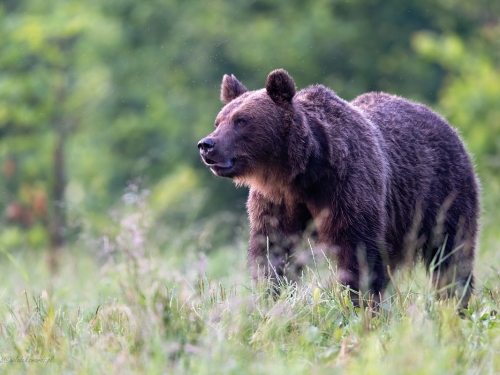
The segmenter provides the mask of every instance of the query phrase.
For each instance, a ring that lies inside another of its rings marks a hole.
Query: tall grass
[[[115,235],[102,242],[82,242],[69,249],[61,260],[62,270],[58,276],[50,276],[43,255],[28,251],[12,254],[5,248],[0,267],[0,373],[55,374],[117,373],[172,374],[491,374],[500,373],[500,328],[497,315],[500,299],[500,274],[493,267],[483,265],[481,283],[463,319],[456,314],[456,301],[445,302],[436,300],[423,271],[393,275],[395,286],[388,291],[380,309],[371,309],[370,302],[365,300],[361,308],[355,308],[349,299],[349,291],[336,282],[334,266],[318,264],[306,269],[298,285],[283,281],[278,299],[270,297],[266,283],[252,284],[245,264],[246,244],[243,236],[230,245],[203,254],[198,251],[200,241],[208,241],[204,228],[175,233],[155,225],[146,206],[138,200],[130,212],[124,213]],[[161,230],[168,241],[160,243],[154,233]]]

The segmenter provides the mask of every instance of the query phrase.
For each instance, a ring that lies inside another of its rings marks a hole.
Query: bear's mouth
[[[204,160],[207,165],[211,169],[215,171],[220,170],[224,170],[232,168],[234,164],[234,160],[229,160],[225,162],[217,162],[209,158],[205,157]]]

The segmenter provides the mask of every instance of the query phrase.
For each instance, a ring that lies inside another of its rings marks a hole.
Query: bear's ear
[[[268,75],[266,83],[266,90],[268,94],[275,103],[280,104],[284,102],[291,102],[296,92],[295,82],[289,74],[285,70],[281,69],[278,69],[273,71]]]
[[[224,104],[227,104],[241,95],[248,91],[246,87],[238,81],[234,75],[229,76],[224,74],[221,86],[221,92],[220,96],[221,100]]]

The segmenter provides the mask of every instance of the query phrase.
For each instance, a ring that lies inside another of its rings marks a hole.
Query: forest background
[[[284,67],[294,78],[299,89],[317,83],[327,85],[348,101],[367,91],[384,91],[425,103],[444,116],[458,130],[473,157],[483,188],[482,233],[478,266],[483,275],[495,273],[500,264],[498,223],[500,218],[500,2],[493,0],[423,0],[419,2],[394,0],[241,1],[121,0],[96,1],[28,0],[3,0],[0,4],[0,242],[4,266],[12,265],[26,278],[34,271],[22,262],[32,259],[35,265],[47,261],[48,274],[58,274],[62,262],[90,257],[99,267],[123,251],[124,227],[136,247],[146,242],[165,258],[184,257],[198,261],[208,255],[212,277],[231,277],[228,262],[237,246],[242,260],[248,228],[245,213],[246,190],[213,175],[201,163],[196,146],[198,140],[213,130],[213,121],[221,106],[219,95],[222,74],[234,74],[250,89],[262,88],[269,71]],[[129,213],[141,211],[139,219]]]
[[[268,71],[282,67],[290,71],[300,89],[315,83],[325,84],[348,101],[367,91],[384,91],[426,103],[446,117],[460,132],[474,158],[485,192],[485,202],[497,192],[500,163],[500,47],[499,4],[494,1],[429,0],[416,3],[397,1],[242,1],[238,2],[126,1],[15,1],[4,1],[0,8],[0,154],[2,169],[0,204],[3,209],[0,242],[11,249],[19,246],[42,250],[73,240],[84,231],[103,232],[113,220],[109,211],[119,203],[130,183],[150,191],[157,222],[181,228],[225,212],[240,216],[244,211],[245,189],[236,189],[229,181],[213,177],[200,161],[195,143],[212,129],[214,118],[220,108],[219,91],[222,74],[234,74],[252,90],[263,87]]]

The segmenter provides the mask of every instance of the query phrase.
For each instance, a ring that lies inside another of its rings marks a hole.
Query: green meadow
[[[391,0],[243,1],[119,0],[7,0],[0,3],[0,374],[381,374],[500,374],[500,65],[500,3],[495,0],[425,0],[417,2]],[[325,84],[348,101],[367,91],[384,91],[421,102],[439,112],[458,130],[474,160],[482,186],[481,234],[477,254],[475,292],[467,310],[457,315],[458,300],[440,301],[421,266],[397,270],[379,308],[365,298],[360,308],[353,306],[346,288],[337,282],[335,262],[312,248],[303,249],[310,259],[298,283],[281,280],[278,298],[270,297],[267,282],[253,283],[246,262],[249,232],[245,209],[247,190],[212,175],[200,160],[196,143],[213,130],[214,119],[221,107],[219,93],[222,74],[233,74],[251,90],[263,88],[268,72],[283,67],[294,77],[299,89],[315,83]]]
[[[115,238],[98,241],[84,240],[70,248],[60,257],[61,269],[57,275],[51,274],[44,254],[34,254],[28,250],[12,254],[4,248],[1,268],[0,345],[2,373],[53,373],[84,374],[88,373],[201,374],[351,374],[495,374],[499,372],[500,330],[499,319],[500,289],[499,256],[495,249],[500,240],[485,227],[477,265],[478,280],[476,292],[463,318],[457,315],[457,301],[437,301],[422,267],[393,274],[394,285],[389,288],[379,310],[365,300],[362,308],[353,308],[347,290],[336,282],[334,265],[315,256],[297,286],[283,280],[278,299],[269,297],[266,283],[252,284],[246,266],[246,230],[224,245],[204,252],[199,250],[214,238],[212,232],[220,223],[207,222],[201,226],[176,232],[148,219],[151,212],[144,203],[139,206],[132,205],[123,210]],[[157,237],[157,232],[163,232],[163,243]]]

